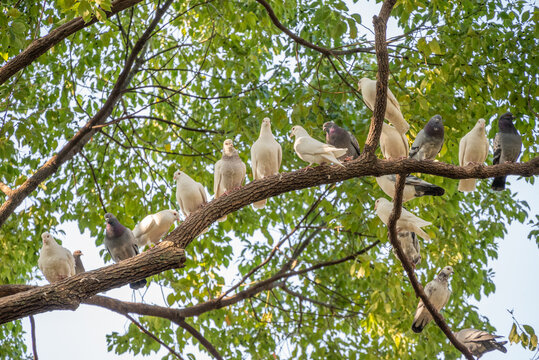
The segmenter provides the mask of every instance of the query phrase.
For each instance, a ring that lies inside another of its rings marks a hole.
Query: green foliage
[[[538,344],[538,338],[533,328],[529,325],[521,325],[516,322],[514,322],[508,337],[511,343],[520,343],[524,349],[528,349],[532,351],[536,351]],[[520,329],[520,334],[518,330],[518,329]]]
[[[85,157],[78,155],[34,191],[0,229],[0,283],[25,283],[37,276],[35,271],[40,245],[39,234],[75,220],[81,232],[87,230],[100,247],[103,240],[103,206],[131,228],[147,214],[176,207],[173,173],[181,168],[211,191],[214,166],[226,138],[233,138],[243,160],[248,164],[250,147],[257,138],[262,117],[271,117],[274,134],[283,147],[283,171],[293,171],[307,165],[294,154],[288,133],[294,123],[300,123],[315,137],[323,139],[322,124],[331,120],[354,131],[361,145],[365,142],[371,113],[346,83],[356,86],[359,77],[375,78],[376,60],[374,53],[359,53],[331,60],[295,43],[273,26],[264,8],[255,2],[226,1],[205,3],[175,2],[150,42],[144,61],[109,120],[122,119],[101,129],[83,149]],[[457,359],[459,355],[436,326],[430,324],[421,335],[412,335],[410,326],[417,301],[399,262],[390,251],[386,229],[372,211],[374,200],[383,194],[372,177],[348,180],[335,186],[301,226],[281,247],[279,252],[248,281],[260,281],[276,273],[304,239],[318,231],[297,260],[296,269],[343,258],[380,239],[382,243],[356,259],[287,280],[287,288],[314,301],[302,300],[277,287],[225,308],[188,320],[227,358],[270,358],[288,350],[292,358],[404,359],[433,358]],[[537,112],[537,67],[535,63],[538,12],[525,2],[427,1],[399,1],[392,13],[405,33],[424,26],[390,46],[390,86],[412,128],[407,136],[412,140],[428,118],[439,112],[444,118],[447,137],[439,161],[458,164],[458,140],[482,117],[487,119],[490,140],[497,131],[497,117],[509,109],[517,116],[516,126],[523,136],[524,149],[521,159],[525,162],[538,153]],[[97,22],[58,44],[0,88],[0,181],[15,188],[56,152],[102,107],[133,45],[147,25],[159,2],[147,1],[109,20]],[[506,222],[526,222],[528,203],[513,200],[510,192],[492,193],[486,180],[478,181],[478,191],[465,195],[457,191],[457,180],[424,175],[424,179],[447,189],[444,197],[415,199],[406,204],[409,210],[435,224],[427,229],[434,241],[422,244],[423,261],[416,274],[424,285],[441,267],[451,264],[459,275],[451,281],[452,297],[443,312],[452,327],[483,326],[484,320],[466,298],[480,298],[496,290],[487,261],[498,256],[498,241],[507,233]],[[265,210],[241,209],[190,243],[185,269],[163,272],[151,280],[170,290],[164,305],[182,308],[213,299],[231,286],[230,273],[237,280],[266,258],[276,244],[295,227],[324,189],[311,188],[284,194],[269,200]],[[326,47],[370,46],[361,26],[372,27],[370,20],[350,12],[345,1],[285,1],[271,4],[281,22],[308,41]],[[1,58],[10,59],[29,44],[39,22],[42,35],[74,16],[90,17],[110,8],[110,1],[62,0],[45,7],[10,1],[0,7]],[[124,334],[113,332],[107,336],[108,351],[148,355],[160,347],[132,324]],[[160,339],[182,351],[186,344],[196,343],[182,329],[177,330],[167,321],[145,317],[138,320]],[[1,347],[25,353],[19,321],[2,326]],[[533,335],[527,331],[513,336],[514,341],[525,333],[531,346]]]

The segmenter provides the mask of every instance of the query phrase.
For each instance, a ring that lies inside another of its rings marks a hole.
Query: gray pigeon
[[[84,254],[79,250],[77,250],[73,252],[73,256],[75,261],[75,273],[77,274],[85,272],[85,269],[81,260],[81,256]]]
[[[452,266],[446,266],[439,272],[438,276],[427,284],[424,289],[426,296],[437,311],[440,311],[448,301],[451,294],[451,292],[448,287],[448,278],[453,272]],[[432,320],[432,316],[421,300],[420,299],[414,318],[412,326],[412,330],[417,333],[420,333],[428,323]]]
[[[355,160],[360,154],[360,147],[358,142],[354,135],[350,132],[338,126],[332,122],[327,122],[323,124],[323,129],[326,133],[326,143],[334,146],[338,148],[347,148],[346,154],[339,157],[338,160],[343,160],[350,157]]]
[[[468,329],[464,329],[454,334],[458,341],[460,341],[463,345],[467,347],[471,354],[475,356],[479,359],[484,353],[489,352],[494,350],[498,350],[504,353],[507,353],[507,349],[503,346],[508,342],[506,341],[497,342],[496,339],[502,337],[497,335],[492,335],[484,331],[470,328]]]
[[[417,135],[409,153],[409,157],[418,160],[433,160],[441,150],[444,140],[444,127],[442,117],[439,115],[434,115],[428,122],[422,130]]]
[[[415,233],[410,231],[401,231],[400,232],[398,228],[397,238],[401,245],[402,250],[412,264],[414,268],[421,262],[420,248],[418,239]],[[394,250],[395,256],[397,256],[396,251]]]
[[[405,178],[405,185],[403,193],[403,203],[414,198],[428,195],[435,196],[440,196],[444,195],[445,191],[444,189],[440,187],[427,182],[415,176],[410,175]],[[377,183],[384,192],[393,199],[395,194],[396,174],[390,174],[388,175],[384,175],[376,178]]]
[[[138,255],[139,251],[135,238],[131,230],[122,225],[115,217],[114,215],[109,213],[105,214],[106,226],[106,230],[104,242],[106,249],[116,263],[134,256]],[[131,289],[138,289],[144,287],[147,281],[143,279],[130,284]]]
[[[512,121],[514,118],[512,113],[508,112],[501,116],[498,122],[499,131],[495,137],[493,146],[494,148],[493,165],[500,164],[507,162],[515,162],[518,158],[521,152],[522,142],[520,134],[514,126]],[[500,191],[505,189],[506,176],[503,176],[494,178],[491,188],[496,191]]]

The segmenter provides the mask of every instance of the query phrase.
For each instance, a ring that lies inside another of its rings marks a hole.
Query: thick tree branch
[[[458,179],[469,178],[485,178],[503,175],[513,175],[530,176],[539,174],[539,156],[526,163],[507,163],[491,166],[476,165],[463,167],[428,160],[418,161],[414,159],[384,160],[369,158],[363,154],[357,160],[345,163],[343,167],[324,165],[313,168],[277,175],[254,181],[235,191],[212,201],[189,216],[157,246],[137,256],[107,267],[74,276],[60,282],[0,299],[0,323],[11,321],[29,315],[57,309],[75,309],[81,301],[93,295],[181,265],[185,259],[183,249],[208,226],[219,218],[254,202],[287,192],[346,180],[355,177],[418,172]],[[304,270],[284,273],[278,278],[257,283],[251,290],[255,291],[260,287],[275,287],[269,283],[280,279],[303,273]],[[233,299],[223,298],[218,305],[225,306],[235,299],[236,294]],[[194,306],[189,310],[198,313],[201,309]],[[251,294],[243,292],[241,296],[247,297]],[[321,264],[322,268],[332,264]],[[208,303],[200,306],[214,306]]]
[[[425,293],[423,288],[417,279],[413,268],[407,256],[405,256],[400,243],[397,238],[396,224],[401,215],[403,194],[406,174],[398,174],[396,180],[395,189],[394,206],[389,218],[388,225],[389,239],[397,254],[417,296],[421,299],[423,303],[432,316],[434,320],[450,341],[468,360],[475,360],[470,352],[463,344],[458,341],[440,313],[436,309],[432,304]]]
[[[91,138],[97,130],[92,127],[104,123],[112,112],[116,104],[119,100],[133,75],[136,69],[135,62],[139,62],[137,58],[142,51],[157,25],[167,9],[174,0],[168,0],[165,4],[156,11],[154,18],[142,35],[133,47],[133,49],[124,66],[110,94],[102,108],[95,115],[57,154],[52,157],[43,165],[18,188],[12,191],[12,196],[8,198],[0,208],[0,227],[30,193],[34,191],[40,183],[56,172],[61,165],[72,158],[76,154],[80,151]]]
[[[24,51],[17,55],[0,68],[0,85],[7,81],[8,79],[22,69],[29,65],[55,45],[76,32],[97,22],[97,19],[94,15],[89,22],[85,23],[82,17],[78,17],[64,24],[53,30],[47,35],[32,42]],[[119,0],[112,3],[111,12],[106,12],[107,18],[124,10],[133,6],[143,0]]]
[[[374,16],[373,21],[375,32],[375,43],[377,60],[378,66],[375,103],[373,111],[373,116],[364,148],[364,152],[373,156],[378,145],[382,129],[382,124],[384,120],[387,102],[387,94],[389,71],[389,64],[386,40],[386,34],[387,22],[392,9],[397,0],[385,0],[380,11],[379,16]]]

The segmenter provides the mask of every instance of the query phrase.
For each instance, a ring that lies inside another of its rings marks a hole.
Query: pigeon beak
[[[290,133],[289,136],[291,138],[295,137],[294,136],[293,133]]]

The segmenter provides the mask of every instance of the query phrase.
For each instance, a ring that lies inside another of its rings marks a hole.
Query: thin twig
[[[122,314],[127,318],[134,324],[143,332],[148,336],[169,350],[169,352],[178,358],[178,359],[183,360],[183,358],[177,352],[162,341],[149,331],[142,326],[142,324],[141,324],[128,314],[126,313],[127,314]]]
[[[33,358],[34,360],[38,360],[38,356],[37,349],[36,340],[35,321],[33,315],[30,315],[29,317],[31,329],[31,338],[32,344]]]
[[[188,332],[195,338],[210,352],[213,357],[219,360],[223,359],[221,355],[220,354],[210,342],[198,331],[193,327],[183,320],[176,322],[177,324]]]

